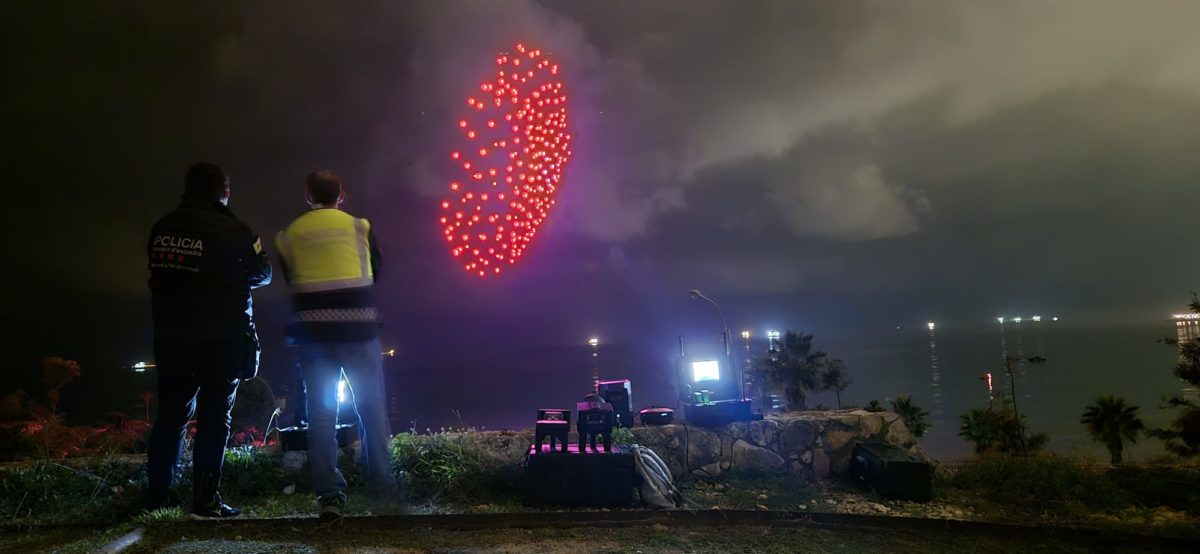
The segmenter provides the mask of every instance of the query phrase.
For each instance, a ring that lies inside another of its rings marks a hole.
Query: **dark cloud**
[[[6,234],[34,233],[12,260],[45,286],[142,295],[141,239],[149,223],[176,197],[182,168],[199,157],[224,163],[234,176],[234,208],[267,236],[301,209],[299,179],[314,166],[335,167],[349,182],[352,208],[374,218],[397,265],[390,278],[396,304],[423,313],[616,310],[572,287],[622,295],[646,311],[660,295],[702,284],[747,302],[747,313],[785,309],[765,297],[822,298],[827,306],[880,295],[888,309],[914,313],[952,309],[981,314],[1017,302],[1062,302],[1076,309],[1158,307],[1195,286],[1200,267],[1175,244],[1193,234],[1200,77],[1200,40],[1192,30],[1200,5],[1186,2],[696,2],[514,2],[222,2],[180,7],[157,2],[76,4],[69,8],[16,3],[4,6],[2,120],[7,133],[0,166],[23,190]],[[539,44],[564,63],[577,146],[560,203],[528,259],[507,281],[480,285],[458,271],[437,241],[434,206],[452,171],[446,162],[462,101],[490,69],[491,55],[520,39]]]

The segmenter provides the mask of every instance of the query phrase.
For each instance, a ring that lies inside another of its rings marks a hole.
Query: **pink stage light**
[[[438,220],[451,254],[465,270],[482,278],[501,274],[504,266],[515,265],[522,257],[555,204],[555,198],[563,183],[563,172],[572,154],[566,96],[558,64],[541,51],[518,43],[514,53],[499,54],[495,60],[497,67],[495,77],[480,84],[479,91],[483,99],[468,96],[466,113],[456,120],[456,127],[462,134],[461,147],[450,152],[450,157],[464,172],[449,184],[452,196],[442,200]]]

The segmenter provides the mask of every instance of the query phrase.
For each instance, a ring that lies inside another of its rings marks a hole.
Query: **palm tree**
[[[816,389],[819,384],[820,369],[826,365],[826,353],[812,350],[813,335],[791,331],[787,331],[780,342],[778,351],[769,353],[761,362],[770,385],[777,389],[782,388],[791,410],[805,410],[805,402],[808,391]]]
[[[990,449],[999,442],[1000,419],[995,411],[990,409],[973,409],[960,415],[960,425],[959,436],[974,444],[976,453],[982,453]]]
[[[1100,397],[1091,405],[1086,408],[1082,416],[1081,423],[1085,425],[1090,436],[1095,440],[1105,444],[1110,453],[1112,464],[1121,464],[1125,439],[1131,443],[1136,442],[1138,434],[1143,430],[1144,425],[1137,413],[1139,407],[1126,405],[1125,399],[1108,395]]]
[[[901,416],[910,431],[914,437],[923,437],[929,428],[929,424],[926,418],[929,414],[928,411],[912,403],[912,398],[908,395],[898,395],[891,403],[894,412]]]
[[[823,389],[835,392],[838,409],[841,409],[840,392],[844,391],[851,382],[848,378],[848,375],[845,363],[839,359],[829,360],[826,370],[820,375],[820,384]]]

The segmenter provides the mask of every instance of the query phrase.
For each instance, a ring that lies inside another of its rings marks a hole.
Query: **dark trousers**
[[[230,432],[231,414],[239,381],[234,375],[238,358],[244,356],[244,345],[238,342],[211,342],[189,343],[156,341],[155,354],[158,376],[158,409],[148,448],[149,495],[164,497],[173,481],[188,423],[194,416],[197,422],[197,431],[193,448],[193,479],[198,491],[203,487],[202,495],[211,496],[216,493],[220,479],[225,447]],[[208,502],[208,499],[193,498],[194,503]]]

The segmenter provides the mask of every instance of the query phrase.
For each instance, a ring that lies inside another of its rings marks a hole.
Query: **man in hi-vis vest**
[[[379,274],[381,257],[369,222],[340,210],[345,195],[340,178],[329,170],[318,170],[307,177],[307,200],[312,209],[299,217],[275,237],[283,273],[292,290],[293,313],[285,330],[307,384],[307,408],[309,419],[307,438],[313,488],[324,520],[338,519],[344,514],[346,483],[337,465],[338,450],[335,434],[339,405],[339,380],[346,379],[347,404],[352,401],[358,416],[358,426],[362,444],[362,459],[370,488],[381,493],[396,490],[389,471],[388,441],[390,437],[378,326],[380,322],[373,296],[373,285]]]

